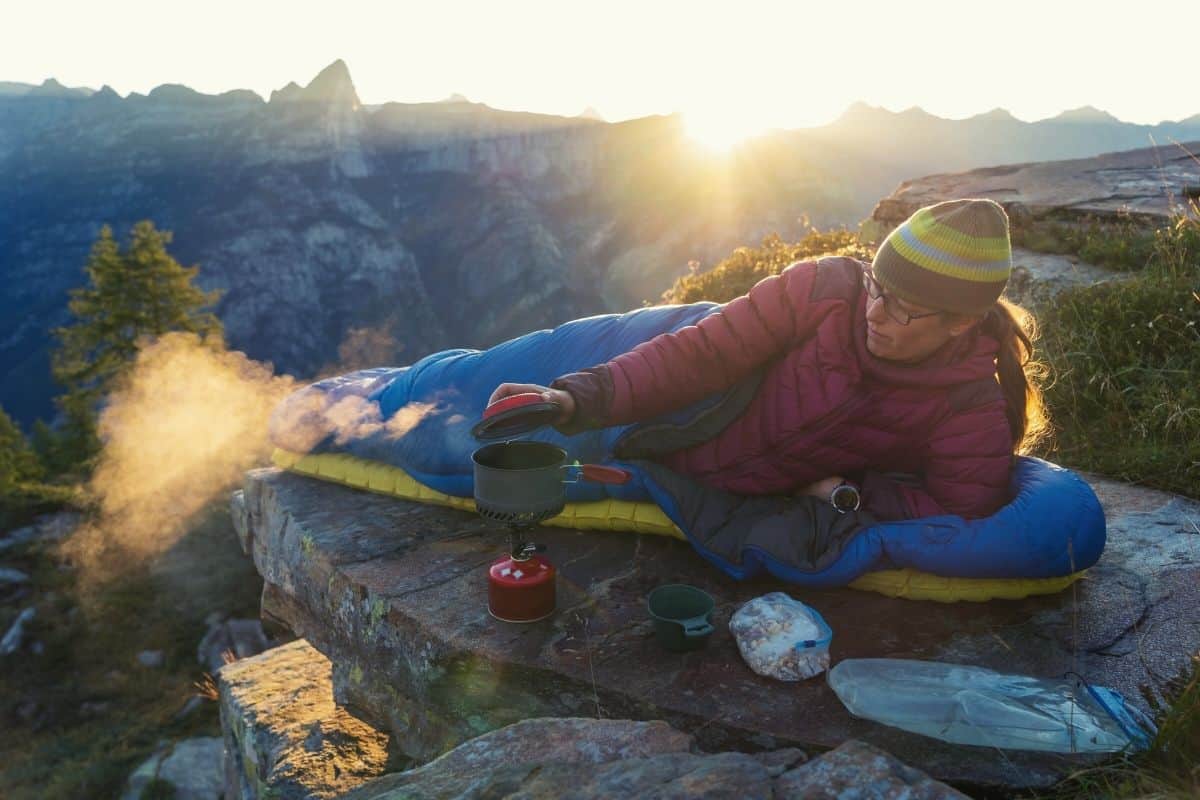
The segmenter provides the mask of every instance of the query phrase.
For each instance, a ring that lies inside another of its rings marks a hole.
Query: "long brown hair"
[[[1000,342],[997,360],[997,376],[1007,404],[1006,410],[1013,440],[1013,452],[1019,454],[1029,453],[1049,435],[1051,427],[1043,399],[1042,386],[1048,375],[1047,365],[1035,359],[1033,343],[1039,336],[1036,321],[1030,312],[1018,305],[1003,299],[999,299],[985,314],[980,329]]]

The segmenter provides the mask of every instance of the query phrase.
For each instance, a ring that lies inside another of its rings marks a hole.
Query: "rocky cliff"
[[[363,109],[345,65],[339,60],[304,87],[289,84],[265,101],[245,90],[210,97],[173,84],[122,99],[108,87],[88,95],[40,91],[0,96],[0,311],[0,403],[24,423],[49,412],[51,328],[67,322],[67,290],[84,282],[81,270],[102,224],[111,224],[119,238],[143,217],[175,233],[171,252],[185,265],[199,264],[201,286],[225,290],[218,309],[232,346],[290,373],[308,377],[339,360],[339,347],[359,329],[374,329],[385,346],[368,355],[374,363],[406,363],[438,348],[484,346],[577,316],[638,306],[667,288],[691,258],[713,260],[736,245],[794,222],[802,208],[822,204],[820,185],[811,181],[771,192],[774,208],[748,184],[716,205],[695,189],[708,179],[695,167],[677,118],[650,118],[613,126],[590,119],[501,112],[465,101]],[[757,202],[759,214],[742,210]]]

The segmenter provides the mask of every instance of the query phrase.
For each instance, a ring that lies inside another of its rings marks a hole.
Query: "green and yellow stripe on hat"
[[[913,303],[962,314],[980,314],[987,310],[1001,295],[1013,268],[1007,214],[999,203],[989,199],[957,199],[920,208],[893,231],[879,247],[872,265],[874,274],[887,290]]]

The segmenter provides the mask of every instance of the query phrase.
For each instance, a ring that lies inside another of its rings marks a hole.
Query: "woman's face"
[[[868,351],[876,357],[897,362],[918,362],[928,357],[952,338],[961,334],[971,327],[975,319],[945,312],[908,302],[886,292],[867,270],[864,274],[864,285],[868,291],[866,311]]]

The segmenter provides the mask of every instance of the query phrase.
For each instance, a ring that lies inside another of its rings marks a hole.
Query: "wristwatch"
[[[861,498],[858,488],[844,481],[832,489],[829,500],[832,506],[840,513],[859,510]]]

